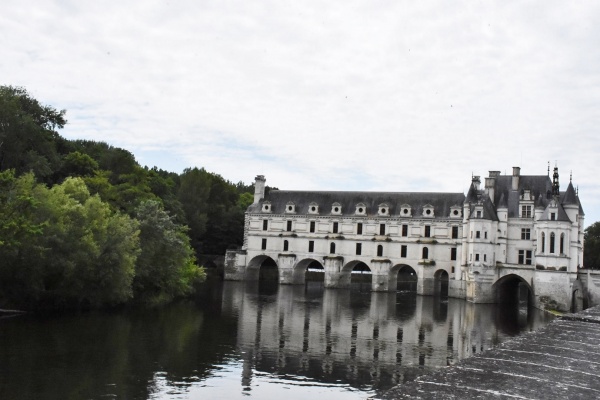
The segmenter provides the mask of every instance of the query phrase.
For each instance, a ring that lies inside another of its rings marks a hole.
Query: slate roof
[[[296,204],[296,214],[308,214],[308,207],[313,202],[319,204],[319,215],[331,215],[331,208],[334,203],[339,203],[342,208],[342,215],[348,216],[355,214],[357,204],[361,203],[365,204],[367,216],[378,216],[379,204],[386,203],[390,208],[389,213],[391,217],[400,216],[401,206],[407,204],[411,206],[411,214],[413,218],[422,216],[424,207],[429,205],[434,207],[434,218],[449,217],[452,205],[462,208],[465,198],[463,193],[408,192],[365,192],[343,191],[299,191],[271,190],[259,203],[250,205],[247,211],[251,213],[261,213],[262,205],[265,201],[271,202],[271,214],[284,214],[286,204],[291,201]]]

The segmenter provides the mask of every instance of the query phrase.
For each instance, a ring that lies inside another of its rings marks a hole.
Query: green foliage
[[[136,275],[134,281],[134,290],[137,297],[146,302],[157,303],[171,300],[175,297],[186,295],[192,292],[194,282],[204,279],[204,270],[196,265],[194,252],[189,243],[189,239],[186,234],[187,228],[175,223],[158,201],[149,200],[140,204],[136,211],[136,216],[140,224],[140,236],[142,251],[136,263]]]
[[[583,264],[585,268],[596,269],[600,269],[600,222],[596,222],[585,229],[584,238],[584,262]]]

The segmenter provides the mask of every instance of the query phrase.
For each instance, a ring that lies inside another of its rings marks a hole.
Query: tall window
[[[283,247],[283,251],[288,251],[289,249],[289,242],[286,240],[284,240]]]
[[[407,237],[408,235],[408,225],[404,224],[403,226],[402,224],[402,235],[403,237]]]
[[[520,264],[531,265],[532,263],[532,251],[530,250],[519,250],[518,253],[518,263]]]
[[[377,255],[378,257],[382,257],[383,255],[383,247],[382,245],[378,245],[377,248]]]
[[[530,205],[522,205],[521,208],[521,217],[524,218],[531,218],[532,216],[532,206]]]
[[[428,237],[432,236],[431,235],[431,226],[429,225],[425,225],[425,235],[423,236]]]
[[[453,226],[452,229],[452,237],[453,239],[457,239],[458,237],[458,226]]]
[[[475,261],[479,261],[479,253],[476,253],[475,256]]]
[[[331,242],[333,243],[330,243],[330,254],[335,254],[336,247],[335,243]]]
[[[401,251],[400,255],[402,258],[406,258],[407,256],[407,245],[401,245]]]
[[[362,244],[360,243],[356,243],[356,255],[361,255],[362,251]]]
[[[310,221],[310,232],[313,233],[315,232],[315,221]]]
[[[262,239],[261,248],[262,250],[266,250],[267,246],[267,239],[265,238]]]
[[[362,234],[363,224],[361,223],[357,223],[357,234],[360,235]]]
[[[427,259],[429,258],[428,253],[428,248],[426,247],[425,246],[422,250],[422,257],[423,259]]]
[[[481,236],[481,232],[480,231],[476,231],[476,238],[480,238]]]
[[[456,260],[457,258],[457,248],[454,247],[449,250],[451,250],[450,259],[452,260]]]
[[[555,236],[554,232],[551,232],[550,235],[549,251],[551,254],[555,253]]]
[[[531,239],[530,234],[530,228],[522,228],[521,231],[521,239],[524,240],[529,240]]]
[[[550,220],[553,221],[556,219],[556,215],[555,213],[551,213],[550,216]]]
[[[291,231],[292,231],[292,221],[290,220],[286,222],[288,223],[287,224],[286,229],[288,232]]]
[[[269,230],[268,229],[268,220],[264,219],[266,220],[263,220],[263,229],[262,227],[263,231]]]
[[[386,225],[384,224],[380,224],[380,235],[385,235],[386,227]]]
[[[565,254],[564,251],[564,240],[565,236],[564,233],[561,233],[559,245],[559,250],[560,248],[559,254]]]
[[[545,234],[543,231],[541,234],[541,252],[544,253],[545,253]]]
[[[308,252],[314,252],[314,241],[309,241],[308,244]]]
[[[479,210],[476,211],[476,216],[477,218],[481,218],[482,214],[483,213]]]
[[[338,233],[338,222],[333,222],[333,233]]]

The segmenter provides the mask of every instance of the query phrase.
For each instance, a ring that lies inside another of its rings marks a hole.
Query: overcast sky
[[[104,141],[132,152],[140,163],[180,173],[185,167],[202,167],[231,181],[251,183],[256,174],[266,175],[268,185],[285,189],[467,192],[472,174],[486,176],[491,169],[511,175],[513,166],[520,166],[522,174],[543,175],[557,163],[561,174],[561,189],[566,189],[571,171],[586,213],[586,226],[600,219],[600,134],[600,2],[582,1],[299,1],[97,1],[3,0],[0,15],[0,84],[22,86],[43,103],[66,110],[69,123],[60,133],[67,138]]]

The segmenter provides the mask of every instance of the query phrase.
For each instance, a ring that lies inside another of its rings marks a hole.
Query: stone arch
[[[394,280],[396,283],[396,291],[403,291],[416,292],[417,289],[418,275],[415,269],[409,265],[405,264],[395,264],[390,270],[390,288],[392,288]]]
[[[269,274],[264,272],[261,275],[261,270],[263,267],[267,270],[272,271],[269,273],[275,275],[275,271],[278,276],[278,265],[276,261],[272,258],[268,256],[264,255],[260,255],[253,258],[247,265],[245,273],[245,280],[252,281],[257,281],[262,278]]]
[[[368,282],[370,288],[372,280],[371,268],[365,262],[357,260],[353,260],[345,264],[340,272],[344,276],[344,280],[347,280],[348,284],[356,283],[367,284]]]
[[[509,274],[502,277],[492,284],[492,292],[496,302],[499,303],[508,304],[517,306],[525,301],[527,305],[532,304],[532,300],[534,297],[534,291],[530,284],[520,276],[515,274]]]
[[[324,272],[325,274],[324,266],[321,262],[313,258],[307,258],[299,261],[294,265],[293,272],[293,279],[295,284],[306,284],[307,279],[307,275],[309,275],[309,281],[313,280],[318,281],[324,281]]]
[[[448,295],[449,279],[449,275],[447,271],[443,269],[438,269],[434,274],[434,296],[447,297]]]

